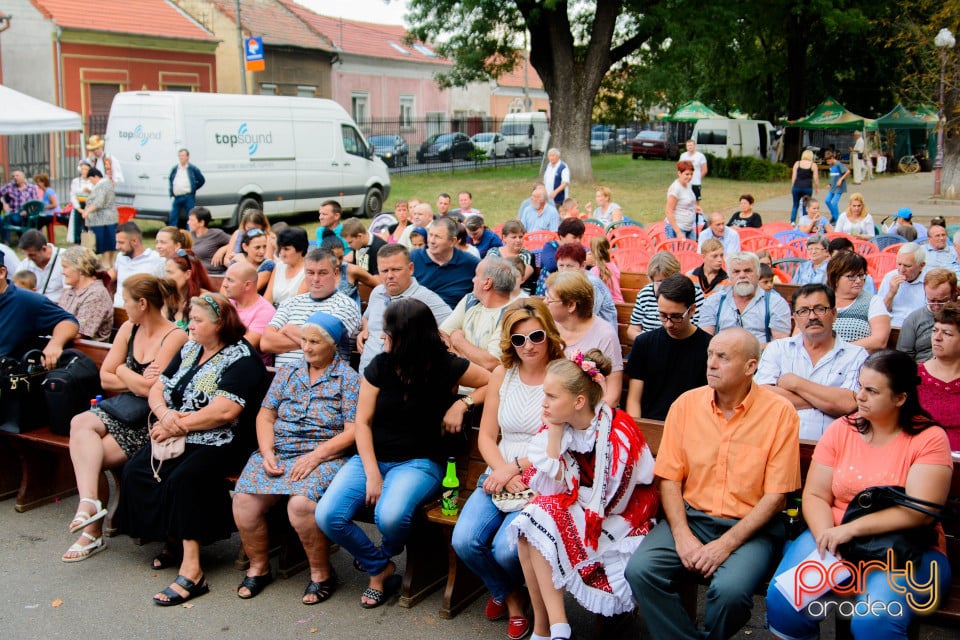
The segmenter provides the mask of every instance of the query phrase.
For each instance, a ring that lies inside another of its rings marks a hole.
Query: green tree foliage
[[[516,67],[525,39],[529,45],[530,62],[539,75],[551,101],[551,144],[560,148],[576,179],[585,180],[591,177],[589,150],[591,115],[600,84],[612,65],[632,54],[642,45],[663,37],[662,20],[658,13],[663,0],[577,0],[569,3],[563,0],[411,0],[408,17],[414,37],[435,43],[439,52],[452,60],[452,68],[438,77],[441,83],[460,86],[472,81],[493,78]]]

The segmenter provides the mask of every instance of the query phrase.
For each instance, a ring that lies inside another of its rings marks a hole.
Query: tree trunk
[[[592,169],[590,149],[590,140],[593,100],[586,98],[595,94],[579,86],[580,81],[572,79],[564,88],[554,92],[548,89],[551,96],[551,146],[559,149],[562,157],[570,169],[572,179],[575,185],[583,185],[592,180]]]
[[[944,144],[944,154],[941,183],[941,192],[944,198],[953,199],[960,199],[960,137],[956,136],[945,137]]]
[[[805,116],[807,104],[806,87],[807,76],[806,71],[806,63],[809,28],[806,12],[802,10],[797,14],[792,13],[787,17],[785,32],[786,36],[787,60],[786,76],[788,84],[788,93],[787,116],[791,121]],[[788,127],[785,131],[783,151],[783,161],[789,165],[798,160],[802,151],[802,131],[795,127]]]

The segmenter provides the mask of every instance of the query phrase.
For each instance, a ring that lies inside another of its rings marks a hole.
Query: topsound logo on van
[[[268,144],[272,144],[272,132],[259,134],[251,133],[248,129],[247,123],[243,122],[239,127],[236,134],[214,134],[216,144],[228,145],[231,147],[241,144],[247,145],[248,155],[251,156],[255,155],[259,148],[260,143]]]
[[[161,131],[147,131],[143,129],[142,125],[138,124],[132,131],[126,131],[122,130],[118,132],[118,138],[123,139],[136,140],[141,147],[145,146],[151,139],[159,141],[161,138]]]

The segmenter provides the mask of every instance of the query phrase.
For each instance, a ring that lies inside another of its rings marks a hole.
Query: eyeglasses
[[[529,339],[530,343],[535,345],[543,343],[546,339],[546,334],[545,330],[541,329],[533,331],[528,334],[512,334],[510,339],[513,346],[517,348],[520,348],[524,346]]]
[[[940,311],[943,308],[945,304],[949,303],[952,300],[934,300],[926,299],[926,308],[932,312]]]
[[[666,314],[658,311],[658,316],[661,322],[664,323],[669,322],[673,324],[677,324],[683,321],[687,316],[692,308],[692,304],[681,314]]]
[[[560,302],[560,300],[556,298],[550,298],[544,297],[543,300],[544,304],[548,305],[552,303],[559,302]]]
[[[176,250],[175,255],[178,257],[184,258],[188,258],[189,254],[186,250],[181,248],[181,249]]]
[[[844,274],[842,277],[852,282],[860,280],[865,280],[867,276],[862,273],[860,274]]]
[[[798,318],[806,318],[812,313],[818,317],[822,317],[833,308],[821,305],[817,305],[813,307],[802,307],[795,310],[794,313]]]
[[[203,294],[205,295],[200,296],[213,310],[218,320],[220,317],[220,306],[214,298],[208,294]]]

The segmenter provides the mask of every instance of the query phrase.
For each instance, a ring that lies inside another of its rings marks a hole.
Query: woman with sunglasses
[[[581,271],[560,271],[547,278],[546,285],[547,292],[544,301],[558,327],[559,333],[565,345],[565,352],[568,356],[577,351],[583,352],[595,348],[603,352],[611,361],[613,370],[608,377],[603,399],[612,407],[618,407],[622,389],[623,367],[622,351],[617,330],[608,322],[593,315],[594,286]]]
[[[151,387],[148,398],[152,415],[151,440],[159,443],[174,437],[185,437],[185,448],[179,456],[160,462],[153,458],[150,442],[125,465],[121,485],[118,515],[127,534],[148,541],[166,541],[166,548],[154,559],[153,570],[180,565],[176,579],[152,599],[159,606],[175,606],[210,591],[200,564],[200,545],[230,537],[234,528],[230,494],[224,479],[227,473],[243,465],[252,443],[242,441],[241,433],[252,432],[255,417],[266,388],[266,370],[259,355],[243,337],[246,330],[230,300],[218,294],[204,294],[190,300],[189,339]]]
[[[205,269],[197,257],[190,251],[179,249],[166,261],[166,277],[177,284],[177,296],[166,303],[166,317],[186,331],[189,319],[189,306],[190,300],[204,292],[209,292],[213,290],[213,286]]]
[[[264,293],[271,279],[272,273],[275,267],[275,263],[268,255],[269,244],[267,236],[261,229],[252,229],[244,234],[241,239],[241,252],[235,255],[233,262],[247,262],[256,269],[258,276],[257,287],[260,294]]]
[[[837,318],[833,328],[837,335],[846,341],[864,348],[871,352],[885,348],[891,328],[891,315],[880,297],[870,293],[865,288],[867,263],[863,256],[846,250],[838,252],[830,258],[827,268],[827,285],[834,290],[836,297]]]
[[[242,217],[238,227],[231,236],[229,243],[223,246],[212,256],[211,263],[217,267],[226,267],[233,262],[237,254],[241,252],[241,242],[244,234],[253,229],[260,229],[267,236],[268,242],[267,255],[271,257],[277,254],[276,235],[271,229],[270,221],[261,210],[247,210]]]
[[[493,502],[492,495],[501,491],[518,492],[527,488],[520,474],[531,465],[526,455],[527,445],[542,425],[543,380],[548,362],[563,357],[563,343],[547,305],[540,299],[530,298],[513,302],[504,310],[500,343],[501,363],[491,374],[480,424],[478,448],[488,466],[460,513],[452,538],[452,545],[458,556],[484,583],[490,593],[484,614],[490,620],[508,619],[507,636],[514,640],[525,637],[531,624],[525,613],[527,599],[523,584],[523,576],[516,548],[507,541],[507,527],[518,512],[502,513]]]

